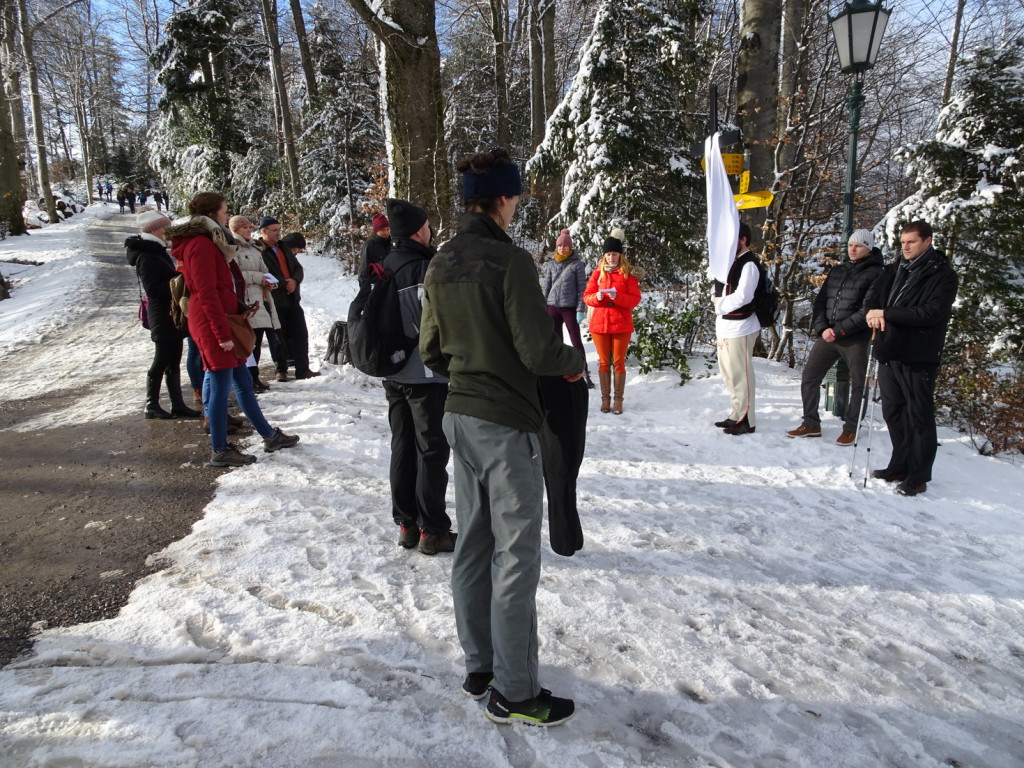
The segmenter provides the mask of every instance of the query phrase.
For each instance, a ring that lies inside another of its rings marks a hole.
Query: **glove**
[[[583,311],[578,311],[576,317],[578,324],[582,324],[586,318],[586,313]]]

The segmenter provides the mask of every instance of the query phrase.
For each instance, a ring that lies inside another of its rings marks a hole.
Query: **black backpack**
[[[780,312],[780,297],[772,279],[767,270],[758,259],[756,263],[760,273],[760,279],[754,295],[754,311],[762,328],[772,327],[777,323]]]
[[[418,340],[406,335],[402,318],[400,299],[395,276],[411,262],[406,262],[392,275],[379,265],[374,265],[374,277],[350,305],[347,326],[347,333],[350,359],[355,368],[370,376],[385,377],[397,374],[404,366]]]
[[[336,365],[343,365],[351,362],[346,321],[336,321],[333,325],[329,333],[324,361]]]

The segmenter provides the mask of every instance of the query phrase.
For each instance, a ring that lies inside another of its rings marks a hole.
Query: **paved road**
[[[139,298],[134,272],[126,265],[123,247],[133,216],[115,216],[90,226],[88,241],[100,264],[93,283],[85,279],[66,323],[37,340],[28,340],[18,348],[0,351],[0,365],[7,392],[17,391],[17,384],[46,382],[46,394],[21,399],[7,396],[0,403],[0,666],[29,649],[35,627],[69,625],[112,617],[124,605],[136,581],[160,566],[151,556],[188,532],[213,494],[213,481],[222,471],[202,465],[207,446],[196,421],[147,421],[142,418],[144,378],[153,349],[147,335],[131,317]],[[136,344],[139,354],[117,356],[124,362],[111,365],[103,350],[119,344]]]

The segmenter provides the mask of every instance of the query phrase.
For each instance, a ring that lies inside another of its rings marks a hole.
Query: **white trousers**
[[[755,377],[752,360],[754,346],[761,333],[757,331],[742,337],[732,338],[718,338],[717,343],[718,362],[722,377],[729,394],[731,411],[729,418],[739,422],[745,417],[751,427],[756,427],[755,408]]]

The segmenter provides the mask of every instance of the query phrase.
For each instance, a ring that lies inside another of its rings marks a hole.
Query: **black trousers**
[[[288,356],[281,354],[281,349],[280,330],[269,327],[265,328],[254,328],[255,342],[253,354],[257,365],[260,361],[263,337],[266,336],[271,357],[279,371],[282,362],[286,371],[287,369],[286,361]]]
[[[879,366],[878,380],[882,401],[883,416],[888,428],[892,445],[892,453],[888,466],[889,471],[907,473],[907,480],[915,485],[932,480],[932,467],[937,451],[937,433],[935,420],[934,395],[938,365],[905,363],[891,361]]]
[[[279,355],[275,358],[276,370],[280,373],[287,373],[289,356],[294,360],[296,377],[300,377],[309,372],[308,333],[303,310],[299,303],[292,301],[287,306],[277,305],[278,314],[281,324]]]
[[[584,456],[589,398],[588,388],[583,380],[570,383],[559,377],[540,377],[539,388],[544,414],[544,422],[540,435],[543,471],[548,503],[549,537],[553,551],[564,556],[570,556],[583,547],[584,541],[577,506],[576,492],[578,473]]]
[[[397,524],[416,525],[425,533],[442,534],[451,530],[451,520],[446,511],[445,496],[448,481],[447,466],[451,450],[441,427],[447,395],[447,384],[404,384],[385,379],[383,383],[389,406],[389,422],[392,434],[390,472],[393,518]]]
[[[175,373],[180,380],[180,366],[183,348],[183,338],[177,331],[171,328],[161,328],[160,330],[150,333],[155,345],[153,360],[148,372],[149,376],[159,379],[169,372]]]
[[[817,339],[810,352],[801,377],[801,391],[803,406],[803,426],[820,430],[821,423],[819,407],[821,384],[826,374],[840,357],[846,362],[850,372],[850,396],[844,419],[844,430],[855,432],[860,418],[864,400],[864,385],[867,369],[870,338],[866,336],[852,340],[838,339],[834,342],[827,342],[822,339]]]

